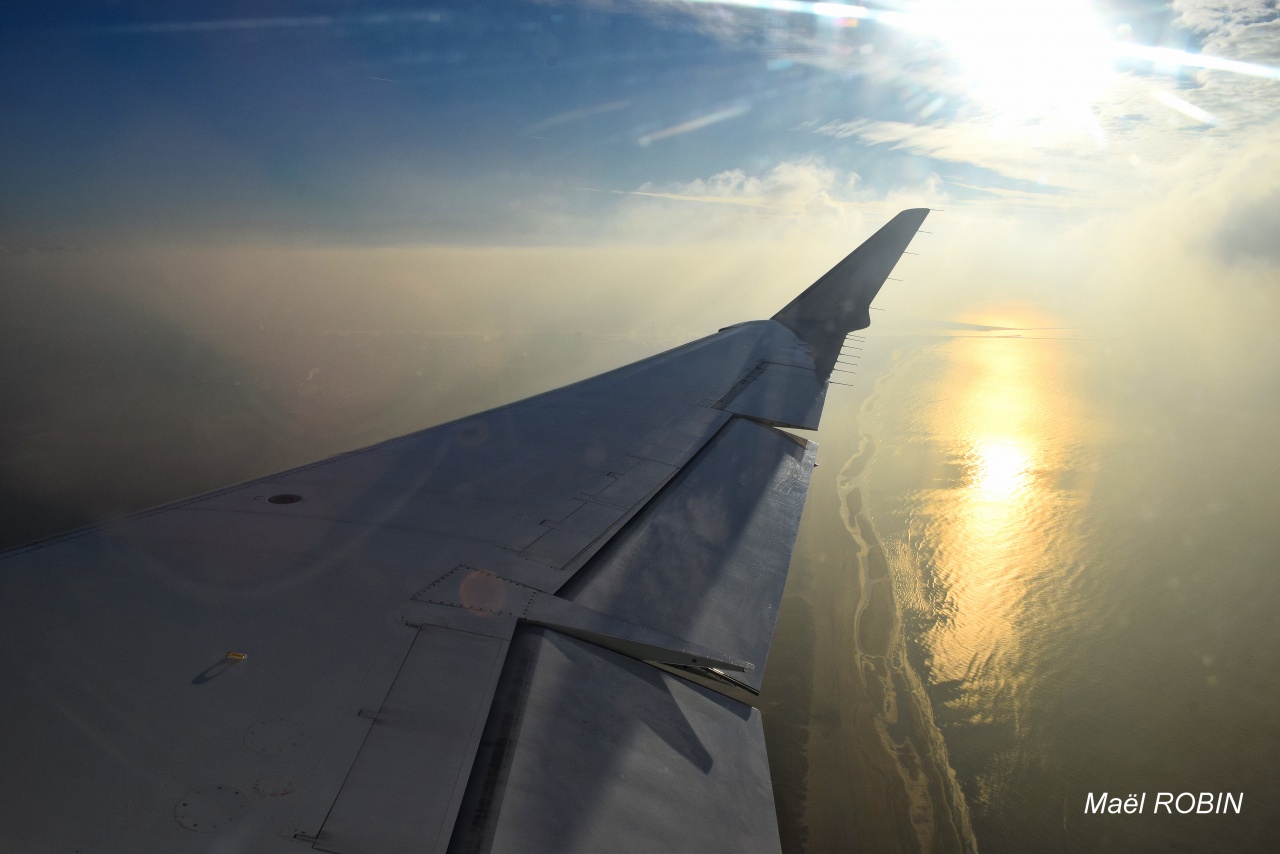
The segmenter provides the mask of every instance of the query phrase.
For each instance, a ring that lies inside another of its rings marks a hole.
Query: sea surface
[[[1153,338],[1063,330],[896,332],[879,324],[851,346],[824,412],[818,457],[761,697],[784,850],[789,852],[900,851],[1272,851],[1280,832],[1280,505],[1280,369],[1267,346],[1214,341],[1212,364],[1199,364],[1173,332]],[[9,404],[0,414],[0,548],[304,463],[543,391],[682,343],[689,334],[490,333],[409,328],[185,328],[134,302],[18,276],[0,300],[0,388]],[[1241,815],[1153,816],[1149,809],[1157,792],[1243,792]],[[1147,793],[1146,815],[1085,815],[1087,797]]]
[[[767,675],[764,705],[785,847],[789,851],[1271,851],[1280,837],[1280,608],[1279,417],[1271,365],[1224,382],[1188,366],[1138,356],[1125,343],[1050,329],[1020,334],[924,335],[873,338],[859,353],[861,364],[829,401],[819,458]],[[1244,799],[1240,814],[1152,815],[1158,792],[1229,792]],[[1088,814],[1087,797],[1147,795],[1144,814]]]

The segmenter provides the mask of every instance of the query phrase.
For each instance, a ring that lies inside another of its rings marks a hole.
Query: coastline
[[[802,523],[792,575],[779,614],[779,637],[762,696],[784,852],[851,850],[977,852],[967,808],[922,683],[909,664],[890,571],[863,502],[864,479],[876,448],[869,425],[881,384],[891,381],[900,364],[885,369],[856,410],[851,400],[835,421],[836,430],[824,431],[824,459],[844,462],[820,467],[814,473],[809,496],[819,498]],[[832,516],[838,513],[843,525],[837,529]]]

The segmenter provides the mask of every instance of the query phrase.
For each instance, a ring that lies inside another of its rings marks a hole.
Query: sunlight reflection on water
[[[900,387],[917,389],[909,405],[885,407],[886,419],[903,418],[915,428],[904,432],[912,438],[897,460],[879,467],[881,486],[905,457],[917,482],[903,513],[905,548],[893,549],[895,582],[902,591],[903,611],[931,683],[944,689],[946,703],[939,720],[953,719],[1002,732],[1007,761],[992,762],[976,780],[978,802],[995,797],[1008,785],[1010,768],[1032,759],[1027,704],[1034,702],[1037,659],[1051,635],[1049,622],[1080,612],[1070,577],[1079,538],[1069,536],[1088,497],[1087,483],[1066,473],[1088,463],[1092,425],[1081,413],[1060,342],[964,337],[950,339],[921,353]],[[891,436],[905,425],[885,424],[880,435]],[[880,531],[892,544],[894,531]]]
[[[1271,380],[1267,365],[1244,365],[1228,379],[1210,381],[1186,364],[1153,374],[1139,343],[970,336],[912,341],[878,393],[862,424],[877,445],[865,477],[866,507],[890,566],[908,659],[922,684],[972,816],[978,846],[984,851],[1201,850],[1273,850],[1276,821],[1267,814],[1201,817],[1195,824],[1147,814],[1109,823],[1083,811],[1089,791],[1233,791],[1259,801],[1276,795],[1277,728],[1280,575],[1274,571],[1280,531],[1274,524],[1274,472],[1280,469],[1280,403],[1254,391]]]

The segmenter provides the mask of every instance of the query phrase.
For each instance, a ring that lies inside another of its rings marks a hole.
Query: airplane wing
[[[816,448],[777,427],[816,429],[838,347],[850,331],[869,325],[869,303],[928,213],[905,210],[771,320],[745,323],[621,369],[517,403],[300,468],[4,553],[0,562],[0,850],[34,852],[342,852],[778,851],[779,842],[760,714],[751,702],[760,685]]]

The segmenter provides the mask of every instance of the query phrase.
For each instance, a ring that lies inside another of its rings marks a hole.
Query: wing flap
[[[702,452],[627,528],[614,537],[560,594],[574,603],[754,663],[755,669],[738,677],[757,691],[761,681],[817,446],[753,421],[734,419]]]
[[[517,630],[454,833],[450,853],[607,851],[616,852],[695,851],[778,852],[780,847],[759,711],[609,650],[541,628],[530,627]]]
[[[758,374],[724,406],[727,411],[776,426],[816,430],[825,399],[826,386],[817,375],[812,365],[796,366],[769,362],[763,364]]]
[[[422,625],[388,695],[376,710],[369,710],[373,724],[312,847],[337,854],[427,854],[446,850],[508,645],[515,618],[491,622],[490,628],[505,628],[507,637]]]

